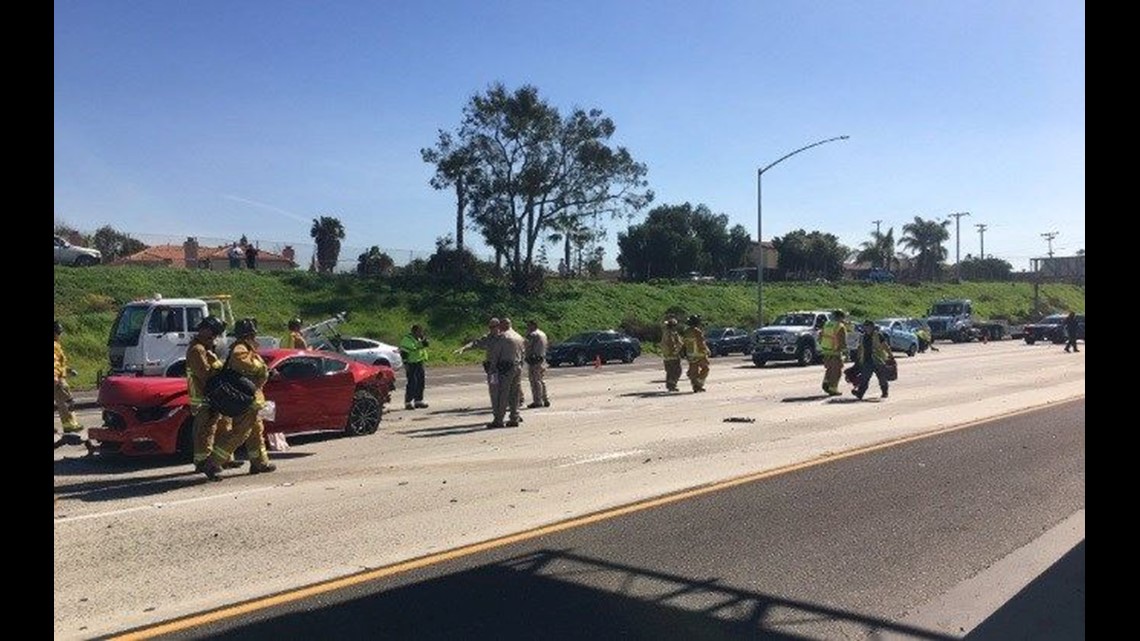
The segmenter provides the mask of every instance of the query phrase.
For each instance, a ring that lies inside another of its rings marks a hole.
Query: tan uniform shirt
[[[548,345],[548,340],[546,334],[540,329],[536,329],[527,334],[525,346],[525,361],[529,364],[538,364],[543,362],[546,356]]]

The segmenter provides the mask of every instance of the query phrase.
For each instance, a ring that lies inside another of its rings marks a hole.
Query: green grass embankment
[[[413,322],[425,325],[431,342],[429,365],[473,363],[481,359],[480,353],[452,354],[456,347],[484,332],[487,317],[509,315],[521,332],[526,319],[535,318],[553,343],[582,330],[624,327],[642,339],[647,352],[655,352],[660,320],[669,311],[683,318],[691,313],[701,314],[707,325],[756,326],[757,288],[755,283],[692,283],[688,282],[626,283],[549,279],[542,295],[524,298],[510,296],[500,285],[479,285],[460,290],[446,285],[409,284],[399,280],[362,279],[352,275],[323,275],[301,272],[216,271],[129,267],[55,267],[54,315],[65,326],[64,347],[79,376],[71,382],[76,389],[92,388],[98,372],[107,370],[106,342],[118,308],[126,302],[160,293],[166,298],[230,294],[235,315],[257,317],[262,334],[282,335],[288,319],[297,315],[309,324],[347,310],[349,320],[340,328],[343,334],[367,336],[395,345]],[[932,302],[944,298],[970,298],[978,315],[1021,323],[1034,319],[1034,287],[1028,283],[978,283],[913,285],[852,283],[823,284],[767,282],[762,287],[765,320],[789,310],[845,308],[853,318],[896,316],[923,316]],[[1041,313],[1070,310],[1084,313],[1085,300],[1083,287],[1046,283],[1037,290]]]

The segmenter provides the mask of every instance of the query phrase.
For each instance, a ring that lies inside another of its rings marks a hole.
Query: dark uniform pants
[[[666,386],[668,390],[676,390],[678,382],[682,374],[681,358],[663,359],[666,378]]]

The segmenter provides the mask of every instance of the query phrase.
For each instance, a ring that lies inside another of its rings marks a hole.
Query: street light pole
[[[762,235],[762,175],[771,168],[790,157],[814,147],[837,140],[847,140],[849,136],[843,135],[818,141],[795,150],[783,156],[757,171],[757,227],[758,255],[757,278],[758,312],[758,326],[763,325],[762,314],[762,298],[763,270],[765,265]]]
[[[964,216],[971,216],[970,212],[958,212],[950,214],[950,216],[955,218],[956,222],[956,233],[955,231],[956,246],[955,279],[958,283],[961,280],[960,275],[960,218]]]

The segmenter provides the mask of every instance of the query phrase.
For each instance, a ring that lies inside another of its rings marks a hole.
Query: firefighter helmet
[[[237,321],[234,326],[234,337],[241,338],[248,336],[254,336],[257,332],[256,320],[253,318],[244,318]]]

